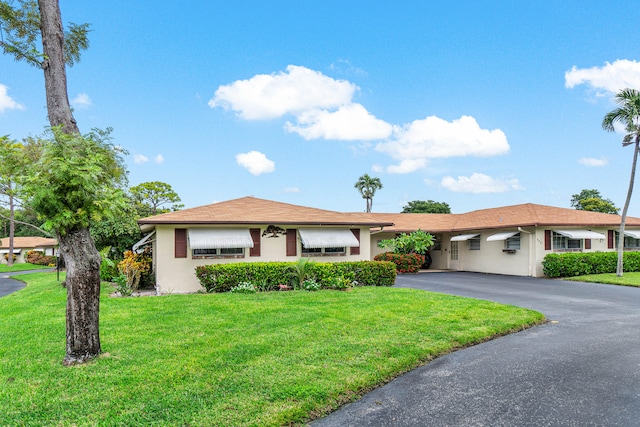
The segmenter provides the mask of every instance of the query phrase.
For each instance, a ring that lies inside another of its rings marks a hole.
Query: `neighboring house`
[[[25,258],[25,254],[33,250],[41,251],[45,255],[52,256],[57,254],[58,242],[55,238],[34,237],[14,237],[13,246],[13,253],[15,256],[15,263],[22,263],[26,262]],[[0,239],[0,259],[2,263],[8,263],[4,256],[8,255],[10,242],[9,236],[4,238]]]
[[[378,241],[420,229],[435,235],[437,244],[431,251],[433,262],[431,268],[538,277],[542,276],[542,260],[547,253],[575,251],[615,251],[620,216],[594,212],[527,204],[480,210],[462,214],[403,214],[343,213],[288,204],[251,197],[245,197],[228,201],[145,218],[138,221],[145,237],[134,246],[134,251],[151,244],[157,286],[161,293],[198,291],[200,285],[195,275],[195,266],[218,263],[265,261],[294,261],[303,256],[325,261],[369,260],[385,250],[378,247]],[[627,218],[625,250],[640,250],[640,218]]]
[[[621,217],[616,215],[531,204],[517,205],[479,210],[461,214],[372,214],[380,220],[395,223],[390,227],[371,231],[374,241],[370,245],[374,249],[372,256],[385,251],[377,246],[378,241],[395,237],[399,233],[414,231],[420,229],[429,232],[436,237],[436,244],[431,251],[433,262],[430,268],[537,277],[543,276],[542,261],[548,253],[615,251],[617,246],[617,238]],[[640,218],[627,217],[625,231],[625,250],[640,250]]]

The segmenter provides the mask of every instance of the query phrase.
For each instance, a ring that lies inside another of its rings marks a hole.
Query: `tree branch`
[[[55,238],[55,236],[39,227],[32,224],[17,220],[14,219],[13,222],[16,223],[31,227],[51,238]],[[1,213],[0,214],[0,218],[3,218],[11,222],[10,218],[9,218]]]

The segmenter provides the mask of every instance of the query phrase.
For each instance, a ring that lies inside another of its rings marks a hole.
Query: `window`
[[[193,249],[192,251],[192,255],[195,256],[217,255],[217,249]]]
[[[433,235],[433,241],[434,243],[430,250],[442,250],[442,246],[441,242],[442,238],[442,235]]]
[[[205,249],[192,249],[192,256],[195,257],[218,256],[227,256],[244,255],[244,248],[209,248]]]
[[[458,241],[451,241],[451,249],[450,256],[452,261],[458,260]]]
[[[624,240],[624,248],[627,249],[640,249],[640,239],[636,238],[632,236],[625,235]],[[615,247],[617,248],[618,246],[619,232],[615,232]]]
[[[519,250],[520,248],[520,233],[506,239],[504,248],[508,250]]]
[[[480,250],[480,235],[468,239],[469,245],[469,250]]]
[[[327,256],[332,255],[341,255],[345,254],[345,247],[339,247],[317,248],[306,248],[303,244],[302,249],[302,255],[314,255],[318,256],[327,255]]]
[[[582,247],[582,239],[571,239],[558,233],[553,232],[553,251],[568,251],[566,252],[574,251],[581,251]]]

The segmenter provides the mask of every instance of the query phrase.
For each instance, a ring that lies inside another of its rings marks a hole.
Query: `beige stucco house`
[[[294,261],[303,256],[325,261],[369,260],[385,250],[378,247],[378,241],[420,229],[435,235],[437,243],[431,252],[433,263],[431,268],[538,277],[542,276],[542,260],[547,253],[574,251],[614,251],[620,216],[532,204],[526,204],[479,210],[461,214],[409,214],[343,213],[288,204],[251,197],[246,197],[142,219],[138,221],[145,237],[133,247],[137,250],[149,244],[152,248],[154,268],[158,290],[163,293],[195,292],[201,288],[195,274],[195,266],[218,263],[265,261]],[[640,250],[640,218],[627,218],[625,249]]]
[[[51,256],[56,255],[58,245],[58,241],[54,238],[34,237],[14,237],[13,248],[13,253],[15,256],[15,263],[22,263],[26,262],[25,258],[25,254],[33,250],[41,251],[44,255]],[[10,242],[9,236],[8,237],[0,239],[0,259],[2,263],[8,263],[4,255],[8,255]]]
[[[441,269],[539,277],[543,276],[542,261],[548,253],[615,251],[617,246],[617,237],[621,218],[617,215],[532,204],[522,204],[481,210],[460,214],[374,214],[375,218],[395,224],[380,231],[372,230],[372,257],[384,250],[377,247],[377,241],[394,237],[397,233],[410,232],[420,228],[436,236],[437,245],[431,249],[432,269]],[[640,250],[640,218],[627,217],[625,232],[625,250]]]
[[[237,199],[155,216],[139,220],[140,228],[147,235],[134,246],[134,251],[146,245],[152,245],[153,262],[158,290],[163,293],[194,292],[202,288],[195,275],[195,268],[200,265],[219,263],[267,261],[295,261],[301,257],[310,257],[324,261],[344,261],[369,260],[371,256],[370,230],[392,225],[384,220],[367,215],[343,213],[299,206],[251,197]]]

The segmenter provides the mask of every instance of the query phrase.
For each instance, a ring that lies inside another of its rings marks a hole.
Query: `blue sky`
[[[64,22],[91,23],[90,46],[79,64],[68,70],[69,93],[81,131],[112,126],[115,143],[126,148],[130,185],[156,180],[171,183],[187,208],[249,195],[284,202],[339,211],[364,211],[365,203],[353,185],[365,173],[380,178],[384,186],[374,197],[373,212],[399,212],[408,201],[429,199],[450,204],[454,213],[529,202],[570,208],[571,195],[594,187],[621,208],[625,200],[633,150],[621,146],[622,135],[601,130],[602,117],[613,108],[612,97],[622,87],[640,88],[640,39],[637,28],[640,10],[632,1],[394,1],[147,1],[76,2],[60,0]],[[41,133],[47,124],[42,72],[2,55],[0,59],[0,134],[17,139]],[[640,217],[640,200],[635,196],[628,214]]]

